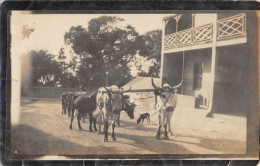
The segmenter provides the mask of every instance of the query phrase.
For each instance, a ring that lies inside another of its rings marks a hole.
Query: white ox
[[[102,87],[98,89],[98,91],[96,99],[97,105],[97,109],[93,114],[94,117],[97,118],[98,123],[99,125],[99,129],[98,133],[101,133],[101,124],[103,120],[104,122],[104,132],[105,136],[104,137],[104,141],[107,142],[108,140],[108,120],[110,119],[112,120],[111,124],[112,128],[112,137],[113,141],[116,141],[115,132],[114,134],[115,123],[118,119],[122,106],[123,97],[123,93],[128,91],[126,91],[118,90],[120,89],[116,86],[114,85],[110,87]],[[129,91],[131,89],[130,87]]]
[[[171,135],[173,135],[171,130],[171,126],[170,122],[172,117],[173,112],[177,105],[177,88],[178,88],[182,85],[182,81],[179,85],[172,87],[171,88],[168,84],[164,84],[162,88],[158,87],[154,84],[153,79],[152,80],[152,84],[155,89],[156,109],[159,112],[158,117],[158,124],[157,133],[155,137],[156,139],[160,139],[160,133],[162,125],[164,125],[165,130],[164,135],[164,139],[169,139],[167,130],[167,126],[168,126],[168,130]]]

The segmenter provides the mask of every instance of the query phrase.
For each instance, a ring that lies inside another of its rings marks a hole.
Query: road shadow
[[[246,152],[246,142],[245,142],[234,140],[218,139],[199,137],[187,135],[178,135],[177,133],[177,137],[186,137],[196,139],[200,140],[199,141],[198,143],[190,141],[184,141],[176,140],[176,137],[172,136],[171,135],[169,140],[164,140],[163,134],[161,137],[161,140],[155,140],[155,136],[142,136],[132,135],[126,134],[116,133],[116,137],[133,140],[136,141],[130,145],[135,146],[136,146],[140,148],[153,151],[157,153],[164,154],[173,154],[171,153],[178,154],[192,154],[196,153],[194,151],[190,151],[183,146],[181,145],[177,145],[180,143],[184,143],[188,145],[196,145],[203,148],[213,151],[219,152],[219,154],[245,154]]]
[[[156,134],[156,130],[157,124],[155,124],[144,122],[143,125],[141,125],[139,124],[138,126],[136,122],[132,122],[121,120],[120,121],[120,128],[134,129],[137,130],[146,131],[155,132]],[[147,127],[149,126],[156,126],[154,127]]]
[[[166,140],[156,140],[154,136],[142,136],[127,134],[116,133],[116,137],[119,139],[121,138],[128,139],[133,141],[133,143],[129,142],[124,144],[138,147],[139,150],[140,148],[140,151],[145,150],[152,152],[156,154],[197,154],[194,152],[189,150],[182,146],[175,143],[169,142],[164,141]],[[136,154],[141,153],[137,151]],[[152,154],[151,152],[150,154]]]
[[[246,152],[246,141],[231,140],[223,139],[208,138],[195,136],[191,135],[175,134],[172,136],[170,140],[167,141],[171,142],[175,142],[175,143],[179,142],[180,143],[184,143],[196,145],[203,148],[221,152],[227,154],[245,154]],[[190,138],[199,140],[198,143],[190,141],[180,141],[179,138]],[[178,141],[177,139],[178,137]]]
[[[86,155],[101,154],[99,153],[106,154],[119,154],[116,149],[109,148],[104,146],[83,146],[83,145],[71,142],[58,138],[54,137],[51,135],[29,126],[24,124],[20,124],[20,125],[13,127],[11,131],[11,145],[10,154],[13,156],[31,156],[54,155]]]

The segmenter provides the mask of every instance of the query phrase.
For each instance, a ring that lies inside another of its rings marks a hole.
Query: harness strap
[[[167,100],[165,100],[164,104],[161,108],[164,106],[166,106],[166,105],[168,101],[171,96],[172,93],[170,93],[169,98],[168,96]],[[163,101],[162,97],[161,100]]]

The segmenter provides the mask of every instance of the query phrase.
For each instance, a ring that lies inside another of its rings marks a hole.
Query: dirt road
[[[79,131],[75,117],[72,130],[69,129],[70,119],[65,115],[61,115],[61,104],[59,100],[27,99],[23,99],[21,103],[21,110],[20,123],[12,127],[11,134],[11,152],[15,155],[71,155],[116,154],[238,154],[245,153],[246,145],[246,118],[217,115],[213,118],[205,118],[206,110],[191,110],[183,104],[180,104],[173,114],[172,125],[174,136],[170,136],[170,140],[155,140],[154,137],[156,133],[157,123],[157,115],[153,116],[150,124],[145,121],[143,125],[137,125],[135,120],[139,117],[137,113],[147,112],[152,108],[153,104],[149,101],[143,101],[148,103],[146,108],[140,107],[136,109],[135,119],[131,120],[126,113],[122,112],[121,117],[121,127],[116,127],[115,131],[117,139],[117,142],[112,141],[111,134],[111,126],[109,129],[109,142],[103,142],[104,135],[99,135],[95,132],[89,132],[88,127],[88,119],[86,123],[81,122],[83,129]],[[152,114],[154,110],[149,111]]]

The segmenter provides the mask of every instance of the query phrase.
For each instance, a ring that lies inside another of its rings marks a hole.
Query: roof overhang
[[[182,14],[172,14],[174,15],[167,16],[163,18],[163,21],[167,21],[172,18],[176,18],[178,16]]]

